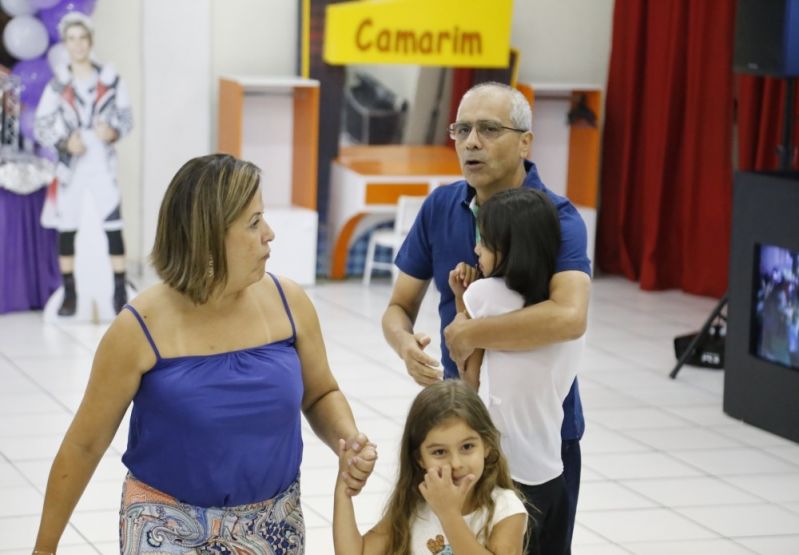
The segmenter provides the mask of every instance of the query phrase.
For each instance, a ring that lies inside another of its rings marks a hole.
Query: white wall
[[[212,90],[210,113],[212,150],[216,149],[218,79],[220,75],[263,75],[286,76],[297,75],[298,15],[298,0],[211,0],[211,68]]]
[[[143,114],[141,118],[144,136],[142,155],[142,230],[143,254],[147,255],[153,243],[158,211],[164,191],[175,172],[187,159],[209,153],[210,120],[209,116],[210,96],[210,48],[208,38],[211,29],[210,12],[210,0],[142,0],[143,37]]]
[[[519,81],[531,83],[568,83],[597,84],[605,88],[609,60],[614,0],[514,0],[511,45],[520,50]]]
[[[104,0],[97,2],[92,18],[95,30],[94,52],[101,63],[111,63],[115,66],[128,87],[132,103],[134,123],[133,131],[117,144],[119,164],[118,178],[122,194],[122,211],[125,224],[124,238],[132,269],[137,270],[137,261],[141,259],[142,243],[141,204],[142,146],[142,97],[141,4],[137,2],[123,2]]]

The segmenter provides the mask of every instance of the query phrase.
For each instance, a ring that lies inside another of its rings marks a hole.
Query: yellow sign
[[[504,67],[508,65],[513,0],[364,0],[327,5],[326,11],[324,61],[330,64],[381,63],[412,64],[461,67]]]

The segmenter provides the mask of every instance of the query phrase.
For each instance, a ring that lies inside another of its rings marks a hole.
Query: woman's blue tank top
[[[292,327],[290,338],[255,347],[211,355],[162,358],[143,319],[131,305],[125,307],[137,318],[157,358],[155,366],[143,376],[133,403],[127,449],[121,460],[137,479],[188,504],[203,507],[226,507],[259,502],[275,497],[297,479],[302,457],[301,420],[301,403],[304,391],[299,357],[295,349],[296,329],[285,295],[277,279],[269,273],[276,284]]]

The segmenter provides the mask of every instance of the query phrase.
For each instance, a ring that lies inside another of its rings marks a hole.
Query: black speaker
[[[737,6],[734,60],[734,69],[739,72],[780,77],[799,76],[799,0],[738,0]]]
[[[715,369],[724,369],[725,341],[725,331],[723,324],[715,323],[693,348],[692,352],[685,361],[685,364],[699,367]],[[676,359],[680,359],[692,341],[696,338],[697,334],[695,333],[675,337],[673,342]]]

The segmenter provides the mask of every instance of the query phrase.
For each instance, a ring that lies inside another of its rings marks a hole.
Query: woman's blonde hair
[[[425,470],[420,466],[421,446],[430,431],[447,420],[454,418],[462,420],[480,436],[487,450],[483,474],[471,490],[475,507],[487,509],[487,519],[478,537],[489,538],[489,525],[494,515],[495,505],[491,494],[496,486],[516,491],[506,461],[501,449],[499,432],[494,425],[484,404],[470,386],[458,379],[442,381],[427,387],[418,394],[411,406],[407,417],[400,448],[398,480],[385,509],[384,518],[389,524],[389,540],[387,553],[391,555],[410,555],[410,532],[411,524],[418,510],[425,502],[417,486],[424,481]]]
[[[214,154],[191,159],[180,168],[169,184],[160,207],[154,245],[150,258],[155,271],[166,284],[189,297],[196,304],[205,303],[213,292],[226,283],[228,272],[226,259],[225,238],[228,229],[260,190],[260,169],[254,164],[223,154]]]

